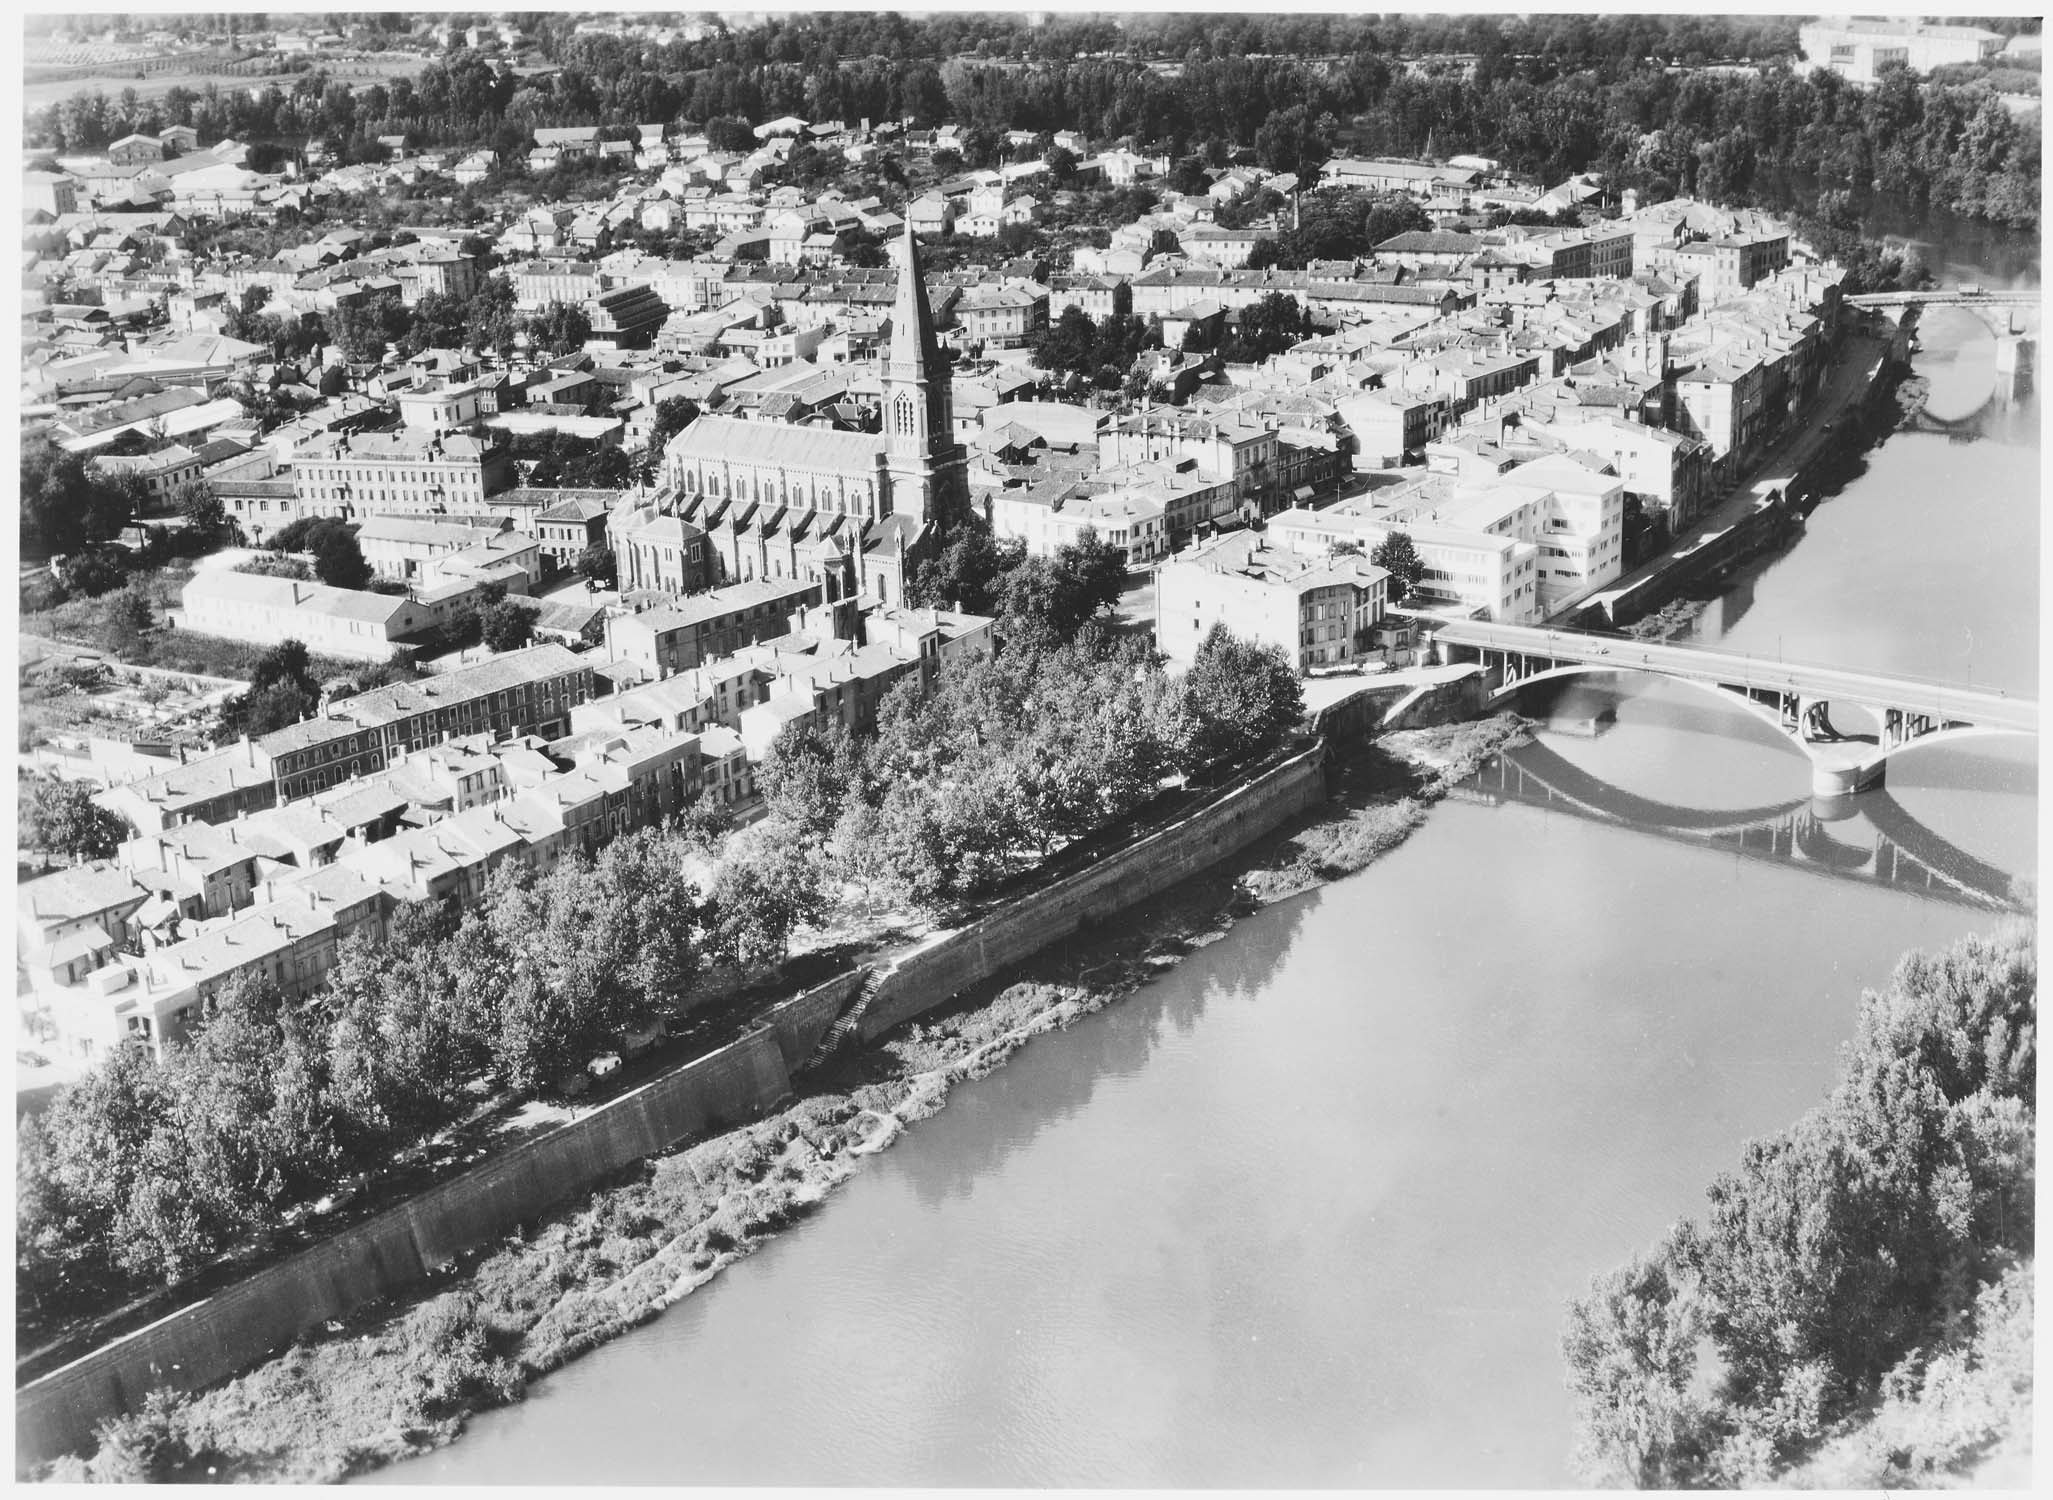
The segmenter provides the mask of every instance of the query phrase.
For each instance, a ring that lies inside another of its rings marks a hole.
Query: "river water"
[[[1546,733],[1438,808],[1407,843],[1362,874],[1260,913],[1125,1001],[1027,1049],[872,1162],[817,1215],[647,1326],[541,1382],[523,1405],[482,1418],[455,1447],[374,1476],[394,1482],[959,1485],[1528,1486],[1570,1483],[1571,1416],[1556,1346],[1566,1299],[1688,1214],[1747,1138],[1786,1126],[1829,1089],[1861,988],[1882,983],[1899,953],[1987,926],[1986,898],[2036,870],[2036,763],[2029,751],[1911,753],[1849,811],[1811,808],[1806,763],[1767,731],[1678,690],[1625,688],[1601,736]],[[1699,627],[1728,646],[2035,692],[2037,675],[2037,401],[1984,415],[1978,442],[1901,432],[1816,512],[1793,550],[1747,569]],[[1978,379],[1975,331],[1930,322],[1919,370],[1940,383]]]

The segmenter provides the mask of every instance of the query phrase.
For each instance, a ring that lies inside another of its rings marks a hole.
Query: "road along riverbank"
[[[1861,453],[1887,436],[1903,417],[1889,397],[1909,368],[1900,340],[1865,334],[1847,334],[1825,386],[1787,435],[1757,461],[1729,496],[1704,513],[1657,555],[1639,564],[1616,581],[1568,603],[1554,616],[1558,621],[1593,629],[1620,628],[1658,609],[1686,592],[1710,588],[1733,568],[1796,535],[1811,504],[1838,481]]]
[[[1524,731],[1509,718],[1408,733],[1333,756],[1332,799],[1299,824],[1133,908],[1116,927],[1097,926],[969,989],[961,998],[805,1080],[804,1091],[772,1116],[623,1169],[584,1200],[455,1257],[413,1288],[317,1326],[280,1357],[194,1397],[156,1397],[115,1421],[90,1464],[71,1457],[41,1468],[38,1477],[215,1478],[331,1481],[453,1440],[470,1413],[518,1399],[531,1380],[657,1314],[783,1229],[804,1218],[909,1124],[939,1109],[954,1083],[986,1073],[1028,1040],[1109,1004],[1179,957],[1222,936],[1239,915],[1365,864],[1415,826],[1429,804]]]

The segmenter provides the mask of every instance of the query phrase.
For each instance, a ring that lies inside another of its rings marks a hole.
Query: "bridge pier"
[[[1809,815],[1814,821],[1825,824],[1846,821],[1854,817],[1858,810],[1858,804],[1854,795],[1847,793],[1831,795],[1814,795],[1808,807]]]
[[[1997,339],[1996,374],[1996,394],[2005,401],[2015,402],[2031,388],[2036,343],[2032,338],[2016,334]]]
[[[1812,794],[1815,799],[1839,799],[1883,786],[1886,776],[1886,761],[1833,765],[1813,758],[1812,765]]]

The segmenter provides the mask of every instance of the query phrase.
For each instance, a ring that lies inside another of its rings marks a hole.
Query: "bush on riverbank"
[[[1501,713],[1491,718],[1386,734],[1371,742],[1335,747],[1330,753],[1331,797],[1324,814],[1290,837],[1279,861],[1249,877],[1249,888],[1268,900],[1358,871],[1403,841],[1422,823],[1430,807],[1495,756],[1526,741],[1529,725],[1515,713]]]
[[[1578,1409],[1579,1455],[1586,1477],[1660,1486],[1749,1486],[1782,1481],[1813,1459],[1861,1468],[1882,1452],[1872,1434],[1915,1424],[1918,1414],[1968,1413],[1909,1448],[1889,1447],[1877,1478],[1849,1482],[1893,1486],[1957,1475],[1990,1447],[2012,1437],[2014,1371],[2000,1359],[1994,1377],[1971,1378],[2003,1349],[2027,1296],[2011,1280],[2033,1254],[2036,950],[2033,929],[2020,925],[1931,954],[1907,954],[1884,991],[1865,995],[1840,1082],[1825,1104],[1776,1137],[1748,1144],[1741,1167],[1713,1184],[1709,1219],[1677,1225],[1650,1256],[1597,1281],[1590,1296],[1572,1305],[1563,1345]],[[1698,1365],[1705,1341],[1716,1355],[1716,1378]]]

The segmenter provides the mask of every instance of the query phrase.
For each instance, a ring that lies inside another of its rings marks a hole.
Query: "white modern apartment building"
[[[1095,496],[1067,494],[1068,486],[1041,486],[993,492],[990,497],[990,523],[999,538],[1020,537],[1031,555],[1051,557],[1063,546],[1076,543],[1087,529],[1096,533],[1098,539],[1124,552],[1129,568],[1147,565],[1168,551],[1168,532],[1165,508],[1160,500],[1126,490]]]
[[[1295,509],[1279,513],[1268,522],[1268,534],[1279,545],[1305,552],[1322,552],[1340,544],[1352,544],[1369,557],[1393,531],[1406,533],[1427,570],[1413,597],[1427,608],[1463,616],[1477,613],[1497,623],[1527,624],[1542,618],[1538,593],[1540,548],[1517,538],[1432,522],[1354,513],[1338,507],[1322,511]]]
[[[1986,63],[2005,47],[2003,36],[1974,27],[1924,24],[1914,20],[1843,18],[1818,20],[1800,28],[1799,41],[1805,64],[1830,70],[1851,82],[1872,85],[1884,67],[1901,64],[1921,73],[1947,65]]]

